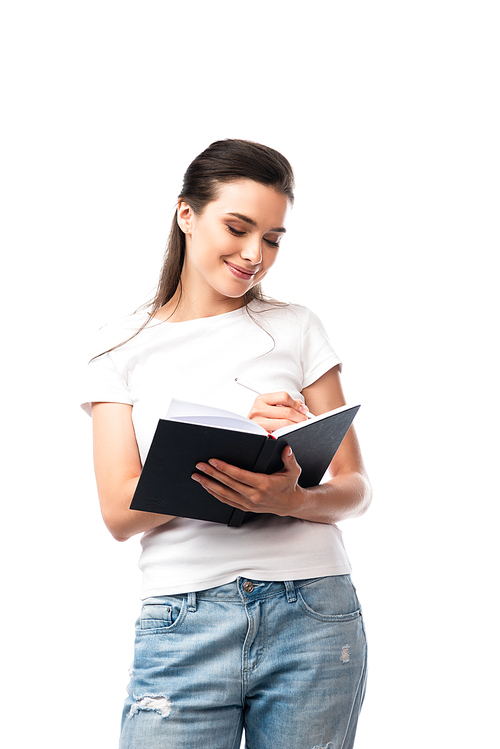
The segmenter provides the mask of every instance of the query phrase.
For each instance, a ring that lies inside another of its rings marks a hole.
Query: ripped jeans
[[[359,603],[349,574],[294,582],[263,582],[241,578],[229,584],[195,593],[145,599],[136,627],[135,659],[122,719],[120,749],[239,749],[243,730],[247,749],[349,749],[353,746],[357,722],[364,696],[366,677],[366,641]]]

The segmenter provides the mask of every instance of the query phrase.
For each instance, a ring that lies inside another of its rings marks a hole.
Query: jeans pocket
[[[350,621],[361,617],[361,609],[357,595],[349,574],[315,579],[297,588],[297,601],[302,610],[309,616],[320,621],[334,622]]]
[[[137,627],[140,632],[153,634],[158,633],[175,631],[181,625],[185,618],[187,611],[187,601],[186,597],[174,597],[148,598],[143,603]]]

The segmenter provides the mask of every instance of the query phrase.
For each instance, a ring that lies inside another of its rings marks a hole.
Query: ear
[[[193,212],[190,206],[184,201],[180,200],[178,204],[177,211],[177,221],[180,228],[185,234],[191,234],[193,216],[194,216]]]

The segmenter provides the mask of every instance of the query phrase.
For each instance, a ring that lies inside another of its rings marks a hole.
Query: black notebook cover
[[[276,439],[268,436],[182,422],[160,419],[131,504],[130,509],[217,522],[236,527],[256,514],[238,510],[219,501],[191,478],[197,462],[207,462],[211,458],[217,458],[238,467],[260,473],[272,474],[282,468],[281,454],[286,445],[290,445],[302,470],[298,483],[305,488],[319,484],[360,407],[352,406],[326,417],[302,423],[302,427]]]

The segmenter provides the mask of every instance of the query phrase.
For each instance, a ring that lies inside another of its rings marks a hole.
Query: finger
[[[245,502],[245,498],[227,487],[223,486],[203,475],[193,473],[192,478],[198,482],[206,491],[220,501],[233,507],[247,511],[249,510],[249,506]]]
[[[266,419],[262,417],[254,419],[258,424],[270,434],[281,428],[289,427],[298,422],[292,422],[291,420],[279,419]]]
[[[201,485],[210,493],[218,498],[225,497],[224,502],[232,496],[237,496],[237,492],[234,492],[231,488],[216,481],[204,473],[193,473],[191,478]]]
[[[280,391],[278,392],[262,394],[256,400],[256,402],[260,400],[267,405],[274,406],[280,406],[289,408],[303,414],[307,414],[308,410],[304,403],[301,399],[294,399],[290,394],[285,391]]]
[[[277,421],[284,422],[279,426],[285,426],[294,423],[298,423],[307,419],[308,410],[306,406],[299,401],[293,401],[294,404],[300,404],[300,409],[295,407],[278,404],[274,405],[263,401],[256,400],[249,414],[249,418],[255,420],[262,424],[262,421],[266,419],[274,422],[273,429],[278,428]]]
[[[284,471],[292,473],[296,473],[297,478],[301,475],[302,470],[296,459],[291,447],[287,446],[282,452],[281,458],[284,466]]]
[[[216,459],[210,459],[209,463],[197,463],[196,469],[238,492],[243,492],[246,487],[253,487],[257,474],[253,472],[244,470]]]
[[[249,485],[237,482],[222,472],[218,472],[210,466],[206,464],[198,464],[197,467],[201,472],[200,474],[192,473],[192,478],[202,485],[204,489],[218,499],[224,502],[240,509],[248,510],[252,508],[254,503],[249,495],[253,494],[252,489]],[[255,477],[260,474],[250,474]]]

